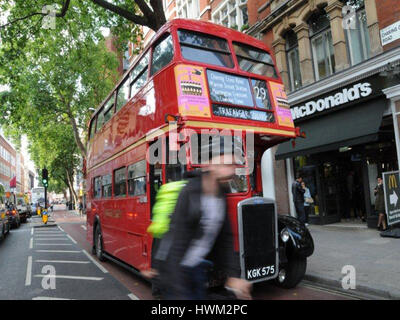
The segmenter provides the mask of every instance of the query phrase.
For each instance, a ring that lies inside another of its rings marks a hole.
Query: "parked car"
[[[21,221],[20,215],[15,204],[8,202],[6,205],[8,220],[11,226],[15,228],[19,228]]]
[[[26,222],[29,215],[29,210],[28,206],[23,197],[17,197],[17,202],[16,204],[17,210],[20,216],[20,221],[24,223]]]
[[[7,210],[5,200],[6,199],[2,196],[0,196],[0,239],[2,239],[3,240],[9,232],[10,230],[10,225],[9,220],[7,214]]]

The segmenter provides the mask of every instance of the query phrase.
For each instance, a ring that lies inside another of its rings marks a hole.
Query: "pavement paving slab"
[[[309,228],[314,240],[315,248],[314,254],[308,259],[308,264],[306,274],[306,279],[315,283],[328,284],[342,289],[342,280],[345,274],[343,270],[344,266],[354,266],[356,273],[356,288],[353,290],[368,294],[372,294],[391,299],[400,299],[400,239],[380,237],[379,232],[373,229],[361,228],[323,226],[310,225]]]

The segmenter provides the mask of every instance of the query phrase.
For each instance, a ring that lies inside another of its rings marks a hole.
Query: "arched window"
[[[347,14],[345,14],[343,18],[346,26],[345,30],[349,52],[350,60],[352,65],[357,64],[369,58],[370,54],[370,44],[369,37],[366,14],[364,3],[364,0],[340,0],[348,8]]]
[[[285,37],[286,41],[286,49],[288,68],[290,83],[290,90],[293,91],[298,89],[302,86],[300,66],[298,46],[298,42],[296,33],[292,30],[287,32]]]
[[[335,67],[334,51],[332,41],[332,37],[330,27],[330,21],[328,16],[325,11],[322,10],[312,15],[309,20],[310,32],[310,38],[312,50],[314,67],[315,77],[317,81],[330,75],[334,73]]]

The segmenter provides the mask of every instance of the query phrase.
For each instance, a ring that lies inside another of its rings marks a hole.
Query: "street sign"
[[[391,172],[383,172],[383,179],[385,199],[385,205],[388,223],[389,226],[396,223],[400,223],[400,171],[395,171]]]

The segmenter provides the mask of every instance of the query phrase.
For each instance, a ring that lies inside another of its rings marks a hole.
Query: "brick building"
[[[0,182],[4,187],[5,191],[10,191],[10,181],[16,174],[16,151],[6,139],[0,134]]]
[[[364,215],[370,227],[376,226],[377,217],[373,207],[374,203],[373,189],[376,183],[376,177],[386,171],[399,169],[400,149],[399,127],[400,123],[400,10],[399,0],[272,0],[266,1],[248,0],[250,28],[246,32],[253,36],[264,40],[275,56],[277,65],[285,85],[295,124],[307,133],[307,139],[297,139],[294,148],[290,142],[275,148],[275,173],[276,191],[279,211],[284,213],[286,204],[291,204],[290,213],[294,215],[290,187],[296,172],[300,172],[308,185],[315,202],[310,209],[310,222],[320,224],[331,223],[346,218]]]

